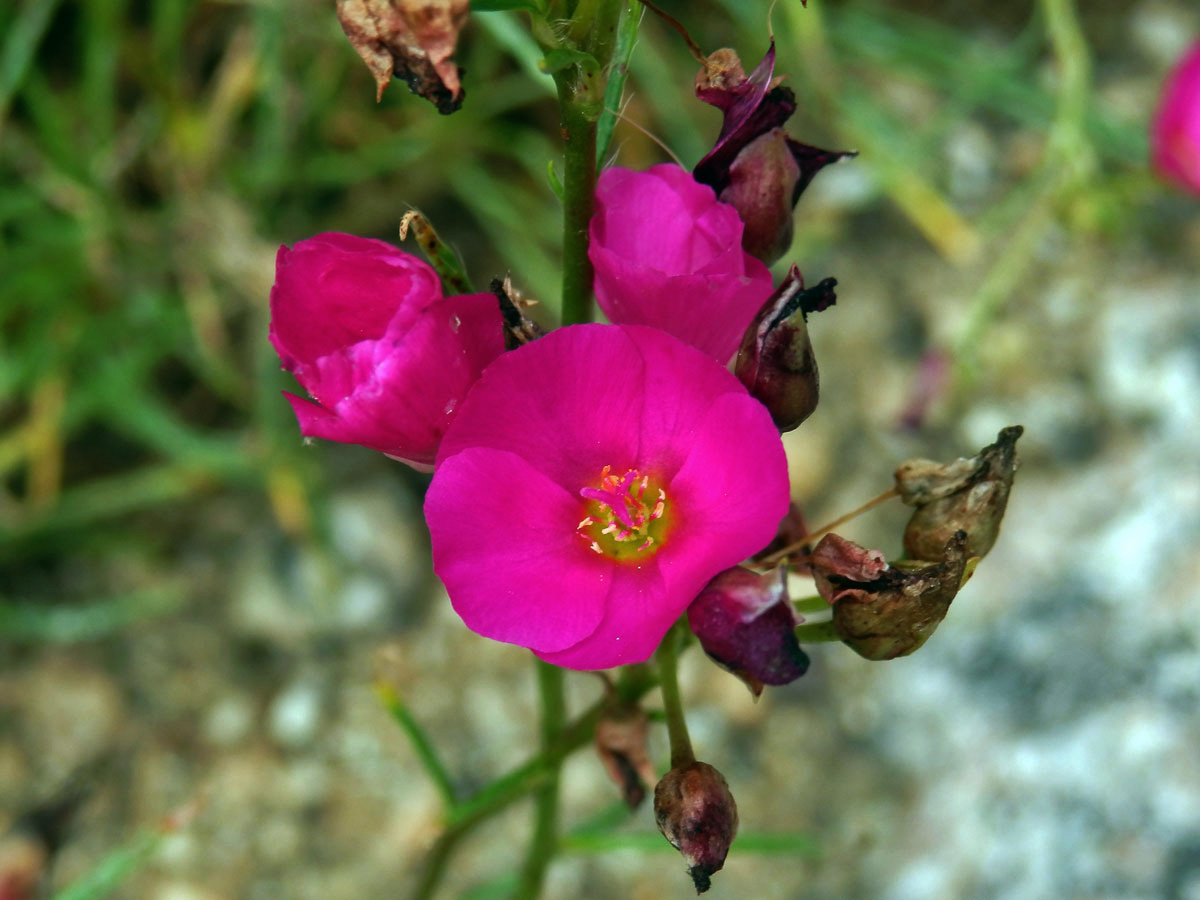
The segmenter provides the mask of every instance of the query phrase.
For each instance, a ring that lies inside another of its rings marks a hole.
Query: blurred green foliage
[[[140,596],[147,615],[176,607],[188,590],[171,579],[178,548],[194,538],[198,498],[237,496],[246,516],[267,505],[279,527],[296,539],[322,540],[323,468],[303,448],[280,390],[289,387],[265,338],[274,249],[318,231],[341,230],[393,239],[401,214],[419,207],[460,252],[478,285],[508,270],[524,292],[554,303],[559,209],[546,170],[559,156],[552,86],[518,13],[479,13],[459,46],[468,97],[461,113],[443,118],[396,82],[376,106],[370,76],[342,37],[328,1],[208,2],[204,0],[21,0],[0,7],[0,572],[0,638],[72,640],[126,626]],[[894,205],[954,265],[996,257],[1000,271],[981,270],[978,329],[999,312],[1027,253],[1006,235],[1034,209],[1084,230],[1120,229],[1128,201],[1145,186],[1143,123],[1116,118],[1093,101],[1088,53],[1062,0],[989,11],[944,21],[881,3],[784,0],[773,11],[780,66],[802,100],[792,132],[814,143],[857,147],[870,190],[868,212]],[[717,112],[689,99],[694,63],[674,32],[647,14],[633,55],[623,115],[658,137],[689,165],[703,154],[718,125]],[[1016,187],[1003,187],[963,211],[949,199],[939,147],[966,118],[1033,135],[1032,162],[1007,161]],[[666,3],[707,50],[732,43],[750,66],[768,46],[766,3]],[[801,218],[795,256],[824,261],[853,226],[847,211]],[[611,145],[623,163],[637,168],[664,156],[641,131],[621,122]],[[94,602],[92,613],[66,621],[54,605]],[[894,103],[901,88],[929,110],[920,117]],[[1068,14],[1066,38],[1052,28],[1055,8]]]

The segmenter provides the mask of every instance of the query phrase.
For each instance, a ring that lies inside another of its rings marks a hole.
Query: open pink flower
[[[589,256],[595,268],[594,290],[600,307],[613,323],[648,325],[665,330],[725,363],[735,353],[744,331],[774,287],[767,267],[742,249],[743,225],[733,207],[717,201],[713,189],[694,180],[691,174],[674,164],[661,164],[640,173],[622,168],[607,168],[598,179],[595,214],[591,222]]]
[[[1153,164],[1161,175],[1200,195],[1200,42],[1196,42],[1168,77],[1161,102],[1152,126],[1151,138]]]
[[[452,604],[469,628],[487,637],[528,647],[546,661],[576,669],[597,669],[647,660],[669,628],[712,576],[767,545],[789,505],[786,463],[780,439],[767,412],[731,374],[707,356],[660,331],[642,327],[579,325],[563,328],[501,357],[484,372],[444,439],[425,505],[435,570],[446,585]]]
[[[285,369],[293,373],[315,403],[287,393],[304,435],[367,446],[426,470],[432,465],[442,436],[464,397],[485,366],[505,349],[497,299],[487,293],[443,298],[438,276],[427,264],[381,241],[327,232],[278,250],[275,283],[272,289],[270,339]]]

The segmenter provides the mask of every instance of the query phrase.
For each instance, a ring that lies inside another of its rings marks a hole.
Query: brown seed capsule
[[[793,265],[788,275],[777,290],[764,304],[745,332],[736,358],[734,373],[753,396],[765,405],[781,433],[795,429],[815,410],[819,396],[819,374],[806,323],[807,314],[827,308],[836,302],[836,279],[828,278],[813,288],[805,290],[799,269]]]
[[[899,466],[895,473],[896,486],[902,502],[916,508],[905,530],[904,543],[907,555],[913,559],[939,560],[943,549],[957,531],[967,533],[966,556],[982,558],[989,552],[997,538],[1018,462],[1014,445],[1023,432],[1022,426],[1011,426],[1001,431],[996,442],[984,448],[974,458],[961,458],[945,464],[923,459],[909,460]]]
[[[943,619],[968,573],[967,536],[959,531],[941,550],[941,562],[901,561],[890,567],[879,551],[869,550],[833,534],[828,535],[819,542],[813,553],[812,565],[818,590],[823,598],[833,606],[833,624],[842,641],[868,660],[887,660],[911,654],[925,643]]]
[[[659,782],[655,790],[654,805],[656,822],[663,835],[682,854],[698,894],[707,891],[711,884],[711,875],[722,868],[729,849],[737,830],[738,820],[736,804],[724,778],[718,770],[706,763],[695,761],[671,770]]]

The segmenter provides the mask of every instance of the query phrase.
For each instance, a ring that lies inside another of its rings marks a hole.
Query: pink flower
[[[596,669],[644,661],[711,577],[767,545],[788,508],[789,495],[783,446],[766,410],[720,364],[665,333],[650,328],[579,325],[560,329],[497,359],[477,383],[445,437],[425,506],[435,570],[446,585],[452,604],[469,628],[487,637],[527,647],[548,662],[576,669]]]
[[[661,164],[642,172],[610,167],[598,179],[596,211],[591,223],[589,256],[595,268],[594,290],[600,307],[614,324],[646,324],[666,331],[725,363],[732,356],[753,316],[774,288],[767,266],[742,250],[743,225],[734,208],[718,201],[712,189],[695,181],[689,173],[674,164]]]
[[[327,232],[278,250],[275,283],[272,289],[270,339],[285,369],[293,373],[315,403],[287,393],[305,436],[361,444],[427,470],[434,461],[440,441],[462,401],[484,367],[505,349],[497,299],[487,293],[443,298],[438,276],[427,264],[381,241]]]
[[[1151,138],[1153,164],[1160,174],[1195,193],[1200,194],[1200,42],[1196,42],[1168,77],[1160,105],[1152,125]]]

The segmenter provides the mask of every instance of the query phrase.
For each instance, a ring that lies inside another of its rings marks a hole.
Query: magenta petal
[[[674,476],[691,450],[694,437],[718,396],[728,393],[744,395],[745,389],[731,372],[714,363],[710,356],[690,345],[666,336],[658,329],[627,326],[623,330],[636,345],[644,361],[652,388],[645,393],[640,422],[641,439],[638,459],[646,468],[669,480]]]
[[[484,367],[503,352],[503,333],[498,304],[489,293],[450,297],[427,306],[401,338],[364,341],[317,360],[314,365],[297,368],[296,375],[317,402],[317,407],[297,399],[291,400],[306,436],[364,445],[403,460],[427,466],[434,462],[440,441]]]
[[[536,652],[540,658],[553,664],[579,670],[596,670],[645,661],[651,656],[672,624],[685,610],[692,597],[674,597],[674,602],[664,603],[666,589],[657,566],[652,563],[640,568],[621,566],[614,567],[606,614],[592,634],[572,646],[556,652]]]
[[[695,597],[715,572],[731,567],[761,550],[773,539],[778,525],[788,511],[789,495],[786,458],[776,430],[765,408],[747,395],[727,394],[717,398],[695,435],[689,455],[666,491],[672,503],[678,505],[680,522],[659,554],[660,567],[669,590]]]
[[[620,470],[635,464],[639,442],[636,428],[630,426],[638,421],[647,389],[644,364],[636,346],[624,332],[601,325],[578,325],[557,329],[546,336],[502,355],[486,370],[461,409],[454,426],[446,435],[438,460],[444,460],[467,447],[484,446],[513,452],[571,492],[597,483],[604,465]]]
[[[425,501],[425,515],[431,534],[434,570],[443,581],[456,611],[471,630],[488,637],[549,653],[563,650],[594,632],[600,622],[614,578],[613,568],[601,557],[590,552],[576,532],[581,502],[512,452],[471,447],[439,463]]]
[[[771,276],[765,265],[741,251],[739,243],[738,250],[744,257],[742,269],[746,274],[689,274],[670,276],[640,267],[601,247],[594,246],[590,253],[596,270],[595,291],[599,305],[613,323],[643,325],[661,329],[702,350],[721,363],[726,363],[737,349],[745,329],[772,291]]]
[[[1162,98],[1151,128],[1152,162],[1160,174],[1195,193],[1200,194],[1200,43],[1195,43],[1169,75],[1165,84]]]

